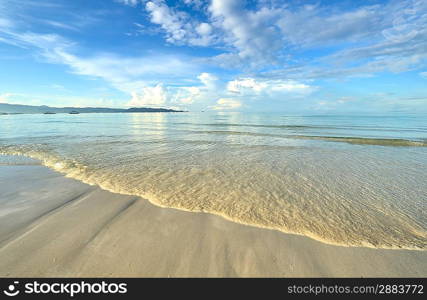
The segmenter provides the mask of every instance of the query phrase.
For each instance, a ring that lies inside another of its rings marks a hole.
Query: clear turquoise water
[[[132,114],[28,115],[0,115],[0,153],[22,155],[39,159],[44,164],[69,176],[111,191],[141,196],[158,205],[194,211],[214,213],[236,222],[303,235],[332,244],[388,248],[427,249],[427,115],[397,116],[287,116],[282,114],[252,113],[136,113]],[[14,164],[20,161],[6,156],[0,159],[0,164]]]

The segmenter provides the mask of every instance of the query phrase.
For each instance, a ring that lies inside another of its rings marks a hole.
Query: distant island
[[[157,112],[183,112],[185,111],[162,108],[136,107],[126,109],[114,108],[90,107],[60,107],[38,106],[24,105],[16,104],[0,103],[0,115],[11,114],[48,114],[65,113],[69,114],[92,113],[134,113]]]

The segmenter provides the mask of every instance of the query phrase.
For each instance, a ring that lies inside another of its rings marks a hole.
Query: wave
[[[329,125],[285,125],[263,124],[251,124],[229,123],[202,123],[180,122],[176,122],[172,124],[179,125],[193,125],[199,127],[199,126],[218,127],[244,127],[261,128],[284,129],[306,130],[309,129],[322,129],[345,130],[370,131],[374,131],[401,132],[401,131],[408,132],[427,132],[427,129],[423,128],[417,128],[385,127],[377,126],[357,125],[345,126],[341,125],[337,126]]]
[[[211,130],[200,131],[195,130],[191,131],[187,129],[187,132],[202,134],[230,135],[256,136],[259,137],[270,137],[292,139],[320,140],[335,142],[341,142],[353,144],[366,145],[391,146],[421,147],[427,147],[427,140],[420,140],[398,139],[394,138],[390,139],[382,138],[355,137],[347,136],[330,136],[308,135],[290,135],[267,133],[247,132],[243,131]]]
[[[307,139],[312,139],[329,141],[336,142],[343,142],[352,144],[365,145],[391,146],[396,146],[417,147],[427,147],[427,141],[423,140],[415,141],[417,140],[397,139],[371,138],[353,137],[347,137],[325,136],[309,136],[299,135],[297,136],[293,136],[294,138]]]

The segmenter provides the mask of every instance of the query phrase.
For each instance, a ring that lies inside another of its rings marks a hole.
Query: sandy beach
[[[72,277],[281,277],[402,277],[427,277],[427,251],[389,250],[332,246],[305,237],[237,224],[209,214],[188,212],[167,208],[160,208],[141,198],[111,193],[69,178],[40,165],[1,165],[0,173],[0,277],[55,277],[59,276]]]

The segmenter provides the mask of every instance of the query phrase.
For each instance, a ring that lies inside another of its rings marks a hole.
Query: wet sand
[[[233,223],[218,216],[202,213],[194,213],[159,207],[142,198],[111,193],[69,178],[40,165],[0,165],[0,277],[23,277],[81,277],[281,277],[427,277],[427,251],[393,250],[332,246],[305,237]]]

